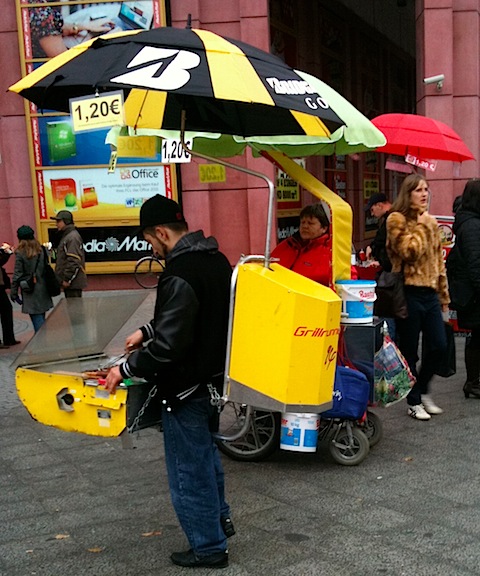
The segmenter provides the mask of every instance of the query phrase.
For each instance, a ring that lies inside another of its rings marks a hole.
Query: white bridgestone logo
[[[126,84],[134,86],[141,86],[158,90],[173,90],[181,88],[190,81],[191,75],[188,70],[195,68],[200,64],[200,58],[198,54],[186,51],[162,48],[150,47],[148,46],[143,48],[130,62],[126,67],[129,68],[140,66],[142,67],[112,78],[111,82]]]

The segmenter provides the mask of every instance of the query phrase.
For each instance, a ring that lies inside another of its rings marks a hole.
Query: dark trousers
[[[405,286],[405,292],[408,309],[408,318],[397,321],[397,343],[413,374],[416,378],[416,382],[407,397],[407,404],[416,405],[421,403],[421,394],[428,394],[429,384],[434,374],[435,369],[439,361],[445,353],[447,344],[441,308],[437,293],[432,288]],[[425,344],[425,356],[419,371],[417,373],[418,352],[420,332]]]
[[[4,286],[0,286],[0,311],[1,321],[3,336],[3,344],[12,344],[15,340],[13,325],[13,312],[12,305],[5,289]]]

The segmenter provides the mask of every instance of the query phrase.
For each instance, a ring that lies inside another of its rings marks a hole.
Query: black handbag
[[[19,284],[23,294],[28,294],[33,293],[37,280],[36,273],[39,261],[40,254],[38,254],[34,270],[33,272],[22,280],[21,280]]]
[[[377,279],[376,294],[376,299],[374,303],[374,315],[379,317],[388,318],[395,318],[404,319],[408,317],[408,310],[404,290],[404,281],[403,272],[392,272],[382,271]]]
[[[51,297],[58,296],[61,292],[61,286],[59,281],[54,271],[49,263],[48,259],[48,255],[45,248],[43,247],[45,263],[44,272],[44,277],[48,293]]]

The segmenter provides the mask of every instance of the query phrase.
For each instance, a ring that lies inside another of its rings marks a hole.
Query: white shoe
[[[423,406],[428,414],[435,415],[441,414],[443,413],[443,409],[442,409],[435,404],[430,395],[422,395],[422,400]]]
[[[413,418],[415,419],[422,420],[427,420],[431,419],[431,415],[427,413],[422,403],[417,405],[413,405],[408,407],[407,414]]]

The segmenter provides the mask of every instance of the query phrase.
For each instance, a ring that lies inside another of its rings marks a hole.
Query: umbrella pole
[[[223,159],[216,158],[202,153],[195,152],[187,147],[184,140],[185,132],[185,126],[186,114],[184,110],[182,112],[180,136],[181,145],[184,150],[193,156],[204,159],[208,161],[222,165],[233,169],[262,179],[267,184],[269,192],[266,235],[264,267],[269,268],[271,251],[271,235],[273,224],[273,218],[275,194],[274,184],[266,175],[244,167],[233,164]]]

